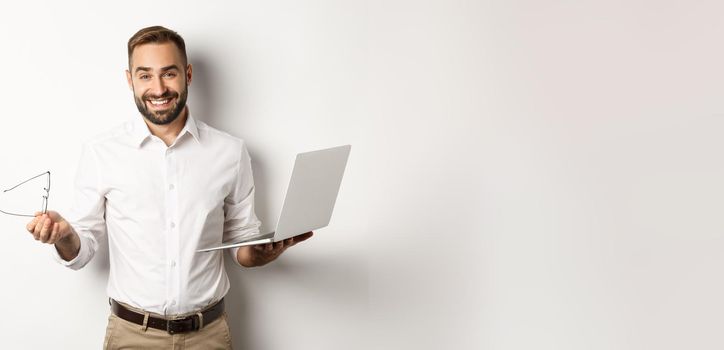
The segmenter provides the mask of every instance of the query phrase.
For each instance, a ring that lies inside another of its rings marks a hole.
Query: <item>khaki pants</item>
[[[218,319],[199,330],[186,333],[172,335],[165,331],[152,328],[145,329],[139,325],[122,319],[111,313],[109,317],[104,344],[104,349],[108,350],[135,349],[203,350],[221,349],[232,350],[231,336],[225,311]]]

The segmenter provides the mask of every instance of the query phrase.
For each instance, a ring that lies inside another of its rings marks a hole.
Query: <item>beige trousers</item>
[[[225,311],[221,317],[197,331],[171,335],[165,331],[152,328],[145,329],[139,325],[122,319],[111,313],[109,317],[104,343],[104,349],[108,350],[155,349],[184,350],[214,350],[219,349],[232,350],[231,336]]]

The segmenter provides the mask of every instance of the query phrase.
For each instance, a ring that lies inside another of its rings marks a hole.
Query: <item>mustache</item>
[[[145,94],[141,97],[145,100],[152,99],[160,99],[173,98],[178,97],[178,93],[169,91],[167,91],[160,95]]]

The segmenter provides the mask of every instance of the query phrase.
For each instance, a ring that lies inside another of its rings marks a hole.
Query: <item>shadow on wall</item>
[[[224,74],[218,74],[214,68],[220,65],[213,65],[213,59],[208,57],[202,52],[191,52],[190,57],[193,57],[193,81],[189,92],[193,95],[193,101],[189,103],[192,115],[213,127],[237,137],[242,135],[235,135],[234,130],[222,130],[219,125],[232,125],[243,124],[243,117],[231,122],[225,122],[223,118],[228,118],[228,112],[223,113],[215,108],[220,105],[218,88],[223,83],[219,80],[224,79]],[[266,179],[269,178],[266,164],[255,155],[257,154],[255,146],[247,143],[247,147],[251,157],[256,194],[255,203],[255,212],[259,218],[268,218],[273,216],[271,209],[264,197],[258,194],[270,193]],[[231,113],[236,118],[240,113]]]
[[[287,337],[299,337],[302,332],[304,337],[297,338],[295,348],[304,349],[320,348],[338,349],[345,348],[345,343],[351,341],[356,345],[364,344],[367,340],[360,336],[359,329],[367,327],[366,320],[369,281],[367,275],[365,262],[347,256],[345,252],[337,252],[306,258],[286,252],[277,260],[265,266],[248,269],[237,266],[225,256],[225,264],[232,287],[227,296],[228,303],[226,307],[235,349],[274,349],[280,343],[280,339],[268,339],[266,336],[283,334]],[[305,249],[316,241],[313,237],[291,250]],[[282,286],[283,292],[267,289],[272,285]],[[259,312],[272,312],[272,319],[269,314],[260,316]],[[335,335],[327,334],[331,328],[335,330]],[[308,324],[301,324],[298,320],[307,320]],[[264,319],[264,323],[260,323],[259,316]],[[317,318],[308,319],[309,314]],[[262,291],[257,285],[265,286]],[[322,303],[327,307],[319,308]]]
[[[273,341],[261,338],[255,331],[259,322],[253,311],[260,309],[251,305],[270,302],[268,298],[259,301],[260,294],[266,293],[251,287],[273,280],[283,279],[285,287],[284,297],[293,296],[293,300],[305,295],[314,301],[328,303],[331,310],[354,310],[347,315],[358,315],[364,312],[367,301],[368,284],[366,270],[366,262],[354,260],[346,249],[317,255],[310,259],[291,256],[287,252],[278,260],[264,267],[249,269],[239,267],[230,260],[231,256],[228,252],[224,252],[225,267],[230,281],[230,290],[225,300],[234,349],[259,349],[268,348]],[[193,115],[213,127],[227,125],[244,125],[244,116],[238,117],[240,113],[219,110],[217,106],[222,105],[218,99],[224,95],[218,92],[219,86],[229,86],[223,79],[238,78],[225,76],[219,72],[213,58],[198,51],[190,52],[194,73],[189,104]],[[267,181],[270,177],[268,167],[265,161],[256,157],[255,146],[247,144],[251,157],[256,192],[255,209],[257,216],[261,219],[273,217],[270,206],[264,195],[271,192]],[[335,318],[330,318],[326,326],[339,329],[339,324],[351,321],[340,314]],[[299,245],[304,249],[307,245],[314,244],[317,239],[313,238]],[[287,303],[291,300],[276,300],[272,303]],[[236,130],[221,130],[234,135]],[[231,115],[235,120],[225,120]]]
[[[223,125],[222,120],[225,116],[215,107],[219,104],[217,91],[222,75],[218,75],[214,67],[219,66],[213,64],[213,58],[209,57],[200,51],[190,52],[188,56],[193,57],[192,63],[193,67],[193,79],[189,94],[193,93],[193,101],[189,101],[189,107],[193,116],[215,128],[219,125]],[[249,329],[243,325],[250,324],[248,305],[248,301],[243,288],[243,283],[239,275],[238,266],[228,261],[228,253],[224,252],[225,267],[231,284],[230,291],[225,298],[226,310],[229,315],[229,326],[231,331],[234,348],[239,349],[251,349]],[[263,165],[255,160],[253,151],[250,147],[249,151],[254,161],[252,168],[255,179],[264,177]],[[260,210],[258,198],[256,204],[257,216]],[[255,181],[256,191],[259,192],[259,181]],[[233,133],[226,130],[221,130],[225,132]]]
[[[189,98],[189,108],[193,116],[212,126],[217,125],[220,118],[218,112],[215,108],[219,103],[217,94],[215,92],[215,86],[214,82],[218,82],[211,59],[205,57],[202,52],[192,52],[189,56],[194,58],[191,63],[193,67],[193,78],[191,86],[189,87],[190,93],[193,92],[193,99]]]

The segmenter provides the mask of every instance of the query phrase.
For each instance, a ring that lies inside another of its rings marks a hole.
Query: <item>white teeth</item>
[[[167,99],[165,100],[150,100],[150,102],[154,105],[160,105],[168,103],[169,100]]]

